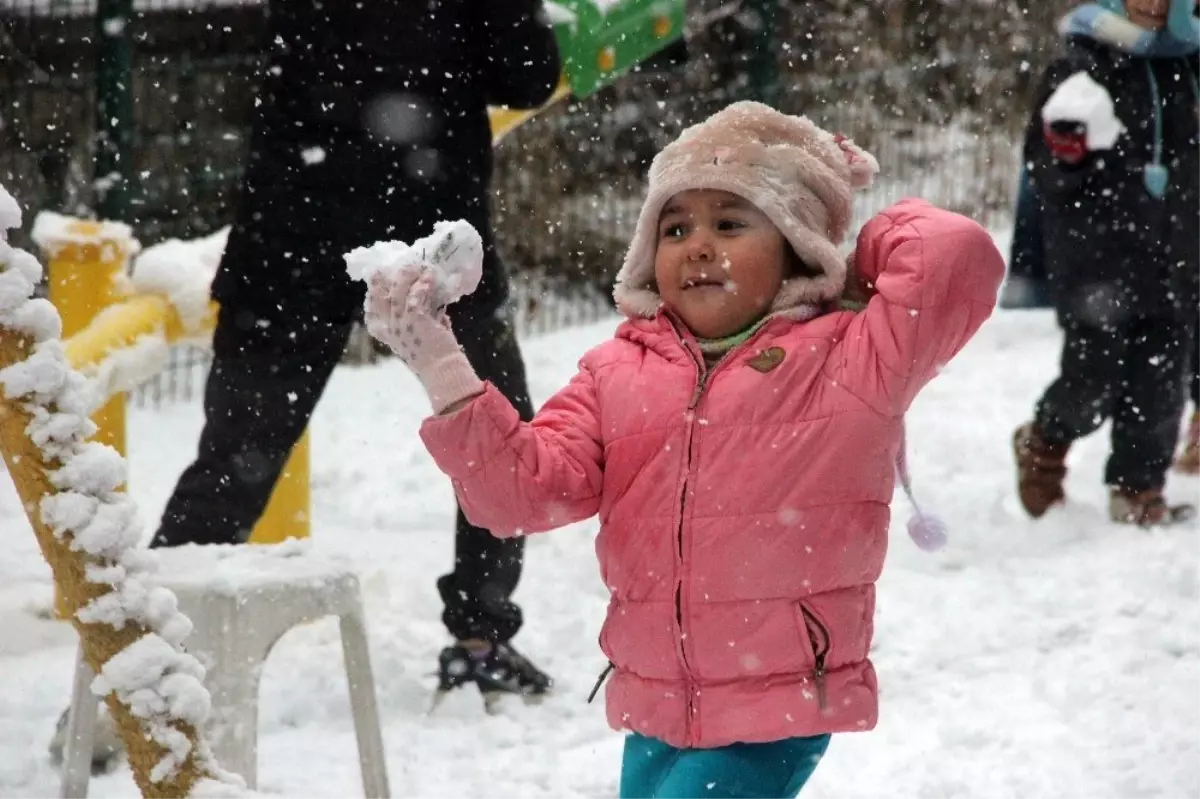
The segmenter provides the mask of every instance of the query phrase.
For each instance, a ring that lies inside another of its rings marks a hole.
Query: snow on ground
[[[1025,519],[1014,499],[1009,437],[1055,369],[1059,340],[1049,312],[1000,312],[920,398],[910,417],[910,446],[918,497],[950,523],[951,544],[939,555],[924,555],[906,539],[904,499],[896,502],[892,553],[880,587],[875,658],[881,682],[882,719],[875,732],[837,736],[804,797],[1200,797],[1200,527],[1193,525],[1149,533],[1107,523],[1101,482],[1106,438],[1096,434],[1075,449],[1069,486],[1073,502],[1036,525]],[[529,621],[516,643],[558,679],[558,692],[539,708],[510,702],[497,717],[485,717],[476,696],[459,692],[428,717],[434,659],[444,641],[433,579],[452,564],[452,495],[414,434],[427,402],[399,362],[338,370],[312,424],[315,546],[353,558],[362,570],[393,796],[614,796],[622,738],[606,729],[601,706],[583,701],[604,661],[595,642],[606,600],[592,553],[593,521],[529,540],[526,576],[518,593]],[[50,605],[50,580],[8,480],[0,484],[0,753],[0,796],[56,796],[58,778],[46,755],[46,742],[69,693],[74,638],[67,626],[35,617]],[[260,788],[287,796],[361,796],[336,625],[325,620],[297,629],[283,638],[266,667],[262,688]],[[156,520],[180,471],[193,454],[202,414],[197,403],[131,411],[132,490],[147,521]],[[526,342],[535,399],[543,400],[572,374],[577,355],[612,332],[611,321]],[[137,796],[125,767],[91,783],[93,797]],[[1196,499],[1197,481],[1173,479],[1172,494]]]

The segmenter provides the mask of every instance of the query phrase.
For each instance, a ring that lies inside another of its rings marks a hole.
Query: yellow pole
[[[65,226],[63,239],[44,242],[48,260],[48,297],[58,310],[62,321],[62,336],[64,340],[88,326],[96,315],[117,298],[117,281],[129,256],[130,242],[105,235],[105,228],[101,223],[83,220],[72,220]],[[124,456],[126,452],[126,419],[124,394],[116,394],[91,416],[98,428],[92,439],[111,446]],[[70,619],[72,611],[56,585],[55,607],[58,617]]]
[[[98,313],[118,298],[117,283],[129,254],[127,241],[106,237],[102,223],[74,219],[66,227],[67,240],[46,242],[49,258],[49,299],[58,310],[62,319],[62,336],[65,340],[87,327]],[[118,393],[92,415],[92,419],[98,428],[93,440],[110,445],[124,456],[126,452],[126,420],[124,395]]]
[[[274,489],[266,509],[253,530],[250,542],[257,544],[275,544],[290,538],[304,539],[310,537],[310,477],[309,432],[307,428],[293,448]]]

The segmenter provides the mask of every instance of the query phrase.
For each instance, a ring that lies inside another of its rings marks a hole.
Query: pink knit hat
[[[852,215],[852,191],[869,186],[878,170],[877,160],[845,138],[828,133],[803,116],[789,116],[760,103],[745,101],[732,104],[705,121],[689,128],[655,157],[650,169],[648,194],[640,213],[635,233],[617,280],[614,296],[623,313],[631,317],[653,317],[662,301],[655,286],[654,267],[660,214],[668,201],[679,192],[694,189],[724,190],[746,199],[763,212],[787,239],[799,257],[819,275],[786,279],[771,309],[775,311],[832,301],[842,294],[846,277],[845,259],[837,252],[848,231]]]

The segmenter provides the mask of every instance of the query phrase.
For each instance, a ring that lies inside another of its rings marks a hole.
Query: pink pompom
[[[850,139],[841,134],[835,134],[834,140],[841,150],[850,168],[851,178],[850,182],[853,189],[864,189],[872,185],[875,176],[879,171],[879,164],[872,155],[858,146]]]
[[[918,512],[909,519],[907,527],[911,539],[922,551],[933,552],[942,549],[948,541],[948,528],[942,520],[935,516]]]

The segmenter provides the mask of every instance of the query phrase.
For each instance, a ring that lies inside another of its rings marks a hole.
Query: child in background
[[[869,658],[877,579],[883,566],[904,414],[921,387],[962,348],[991,312],[1005,265],[986,231],[970,220],[911,198],[897,203],[865,224],[849,266],[838,250],[851,220],[852,190],[870,184],[876,161],[849,141],[757,103],[737,103],[688,130],[653,161],[648,194],[614,294],[626,318],[613,337],[584,356],[577,374],[528,424],[495,388],[478,380],[432,298],[437,276],[421,265],[369,280],[367,328],[405,360],[424,384],[438,415],[426,421],[420,434],[472,521],[505,536],[545,531],[600,514],[596,554],[612,598],[599,643],[608,659],[607,714],[611,727],[628,731],[619,790],[622,797],[789,797],[797,795],[827,747],[831,733],[870,730],[877,722],[877,681]],[[850,284],[870,299],[858,314],[837,307]]]
[[[1030,516],[1038,519],[1064,500],[1070,447],[1111,420],[1110,451],[1103,477],[1109,489],[1109,517],[1113,522],[1148,527],[1188,521],[1196,509],[1189,503],[1170,503],[1164,490],[1178,438],[1184,403],[1184,385],[1196,323],[1200,268],[1200,128],[1196,112],[1200,97],[1200,29],[1193,0],[1107,0],[1077,6],[1060,24],[1064,48],[1044,72],[1025,137],[1024,159],[1041,203],[1044,265],[1063,338],[1059,374],[1037,401],[1031,418],[1013,433],[1019,501]]]

